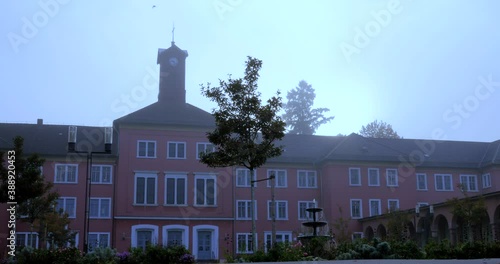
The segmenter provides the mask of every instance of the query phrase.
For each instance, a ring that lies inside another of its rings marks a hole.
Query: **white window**
[[[475,175],[460,175],[460,182],[462,187],[464,191],[478,191],[477,178],[477,176]]]
[[[298,204],[298,219],[301,220],[310,220],[313,218],[312,213],[306,211],[307,208],[311,208],[315,207],[315,202],[311,201],[299,201]]]
[[[236,203],[237,209],[236,207],[237,215],[237,219],[240,220],[250,220],[252,216],[251,204],[251,200],[237,200]],[[254,201],[254,211],[256,214],[257,210],[257,203],[258,202]],[[256,217],[258,216],[256,215],[255,215]]]
[[[163,245],[171,246],[176,245],[182,245],[187,249],[189,245],[189,227],[185,225],[165,225],[167,226],[163,226]]]
[[[371,186],[380,186],[380,182],[379,169],[377,168],[369,168],[368,171],[368,185]]]
[[[135,196],[134,194],[135,199],[134,204],[137,205],[157,205],[157,177],[156,173],[136,173],[135,178]]]
[[[275,176],[275,179],[273,180],[268,180],[267,183],[267,187],[271,187],[271,182],[274,181],[275,183],[275,187],[280,188],[286,188],[287,186],[287,171],[285,170],[280,170],[274,169],[276,170],[268,170],[267,173],[268,178],[273,175]]]
[[[360,199],[351,199],[350,202],[351,214],[351,218],[355,219],[360,218],[362,218],[362,200]]]
[[[352,240],[354,241],[360,239],[364,238],[363,237],[363,232],[353,232],[352,236]]]
[[[16,232],[16,238],[15,243],[16,241],[16,246],[21,247],[27,247],[38,248],[38,233],[36,232],[30,233],[32,232]]]
[[[416,174],[417,180],[417,190],[427,190],[427,175],[422,173],[418,173]]]
[[[292,241],[292,232],[284,232],[280,231],[282,232],[276,232],[275,243],[291,243]],[[266,245],[265,250],[266,252],[271,246],[271,241],[272,233],[270,232],[265,232],[265,241]]]
[[[90,198],[90,202],[89,215],[90,218],[110,218],[111,206],[111,198]]]
[[[56,164],[56,170],[54,183],[77,183],[78,179],[78,165],[74,164]]]
[[[187,205],[187,175],[173,174],[167,173],[165,177],[165,205]]]
[[[156,141],[138,140],[137,143],[137,157],[142,158],[156,158]]]
[[[288,202],[283,200],[276,200],[275,203],[275,216],[276,220],[288,220]],[[268,219],[271,220],[272,218],[272,201],[269,201],[268,199]]]
[[[382,214],[381,213],[381,203],[380,199],[369,199],[369,204],[370,206],[369,210],[370,216],[374,216]]]
[[[195,175],[195,205],[200,206],[215,206],[217,202],[216,199],[216,176],[210,175]]]
[[[492,186],[491,183],[491,177],[489,173],[487,173],[482,175],[482,182],[483,188],[488,188]]]
[[[397,169],[388,169],[386,170],[387,182],[387,186],[394,187],[398,186],[398,178]]]
[[[298,184],[298,188],[317,188],[317,175],[316,171],[300,170],[297,171]]]
[[[236,234],[237,242],[237,253],[253,253],[252,233],[238,233]]]
[[[361,180],[360,169],[358,168],[349,168],[349,184],[352,186],[360,186],[361,184]]]
[[[200,154],[203,153],[210,153],[214,151],[215,149],[213,144],[212,143],[198,142],[197,145],[197,159],[200,159]]]
[[[93,165],[92,168],[91,178],[91,182],[94,184],[111,184],[112,182],[112,166],[110,165]]]
[[[138,225],[133,225],[131,228],[131,247],[136,247],[141,248],[145,250],[147,244],[157,244],[158,242],[158,226],[146,224],[142,224]]]
[[[167,157],[169,159],[185,159],[186,157],[186,143],[184,142],[168,142],[167,147],[168,150],[166,151],[168,152]]]
[[[76,216],[76,197],[59,197],[61,198],[57,199],[57,203],[56,210],[59,212],[61,210],[65,213],[69,214],[68,215],[68,218],[75,218]]]
[[[397,199],[388,199],[388,210],[389,212],[393,212],[399,210],[399,200]]]
[[[251,187],[251,181],[254,180],[255,182],[256,178],[256,170],[253,171],[253,177],[251,177],[249,169],[237,169],[236,172],[236,187]],[[256,186],[256,183],[254,183],[254,186]]]
[[[436,191],[451,191],[453,190],[452,185],[452,175],[450,174],[435,174],[435,187]]]
[[[105,248],[110,246],[110,233],[100,232],[90,232],[88,235],[88,249],[91,253],[93,251],[97,248]]]

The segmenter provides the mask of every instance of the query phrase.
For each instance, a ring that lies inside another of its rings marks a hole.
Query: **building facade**
[[[500,142],[461,142],[457,141],[365,138],[355,134],[344,136],[287,135],[280,143],[285,151],[281,156],[271,159],[253,175],[244,167],[210,168],[199,162],[199,153],[213,150],[214,146],[208,142],[205,134],[215,128],[212,115],[186,102],[185,75],[187,52],[173,44],[169,49],[159,49],[160,80],[158,102],[116,120],[113,124],[113,141],[111,152],[103,154],[105,134],[103,127],[77,127],[76,152],[68,151],[68,126],[43,124],[42,119],[35,124],[0,124],[0,149],[7,150],[12,147],[12,138],[18,135],[25,137],[25,153],[38,153],[46,160],[42,170],[46,179],[54,183],[54,189],[61,195],[58,204],[71,218],[70,228],[77,233],[75,245],[83,250],[87,240],[89,251],[98,246],[110,246],[122,251],[132,247],[144,247],[149,243],[166,245],[173,244],[184,244],[198,260],[222,259],[225,253],[253,253],[251,219],[254,212],[257,225],[257,240],[260,248],[271,241],[272,228],[271,209],[271,184],[275,184],[275,211],[276,241],[294,241],[299,235],[313,232],[300,225],[311,218],[304,209],[318,205],[324,209],[320,218],[329,223],[321,232],[336,233],[333,223],[339,218],[348,219],[348,235],[354,237],[386,236],[387,219],[383,216],[389,211],[400,209],[415,213],[412,232],[424,238],[456,239],[459,222],[453,216],[445,202],[454,197],[461,197],[463,189],[471,196],[481,196],[485,198],[487,209],[484,221],[486,227],[484,236],[490,239],[500,239]],[[21,219],[17,219],[17,244],[39,247],[37,234]],[[255,187],[256,207],[251,209],[251,181],[269,178],[273,174],[276,180],[258,182]],[[3,224],[0,228],[0,245],[6,245],[9,229]],[[8,219],[8,215],[2,213],[1,218]]]

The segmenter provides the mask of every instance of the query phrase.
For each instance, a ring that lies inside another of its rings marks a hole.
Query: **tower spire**
[[[174,43],[174,34],[175,26],[173,22],[172,27],[172,40],[171,44],[174,45],[175,41]]]

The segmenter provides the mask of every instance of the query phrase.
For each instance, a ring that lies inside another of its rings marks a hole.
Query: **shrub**
[[[100,264],[104,264],[115,263],[116,251],[115,249],[100,247],[96,247],[93,252],[91,252],[87,254],[81,259],[80,263],[83,264],[95,264],[93,263]]]
[[[394,258],[403,259],[421,259],[424,257],[424,253],[421,251],[416,242],[411,240],[408,240],[402,243],[394,243],[392,246],[392,250],[394,254]]]

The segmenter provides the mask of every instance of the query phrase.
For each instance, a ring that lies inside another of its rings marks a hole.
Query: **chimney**
[[[43,119],[39,118],[38,120],[37,118],[37,125],[43,125]]]

